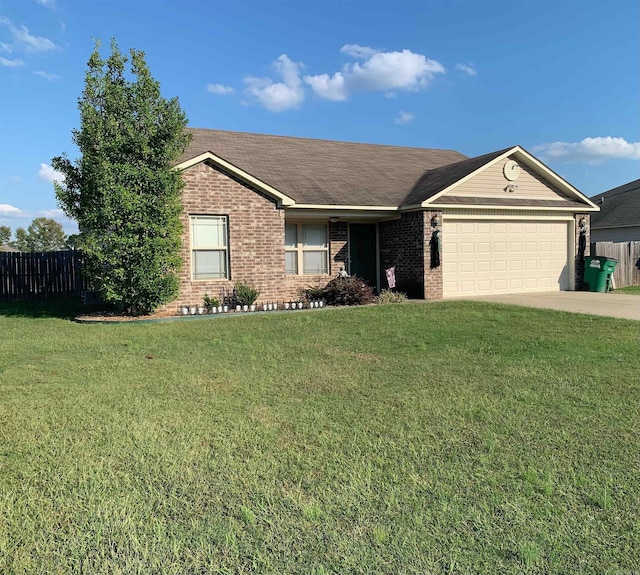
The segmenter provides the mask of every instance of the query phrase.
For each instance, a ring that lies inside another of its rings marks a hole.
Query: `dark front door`
[[[364,279],[372,288],[377,288],[376,257],[376,224],[350,224],[349,228],[350,260],[350,275],[354,275]]]

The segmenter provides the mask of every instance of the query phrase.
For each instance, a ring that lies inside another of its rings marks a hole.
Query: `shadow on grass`
[[[0,302],[0,316],[11,317],[42,318],[55,318],[72,320],[76,315],[97,309],[97,306],[88,306],[82,305],[80,298],[72,297],[73,298],[55,298],[37,301],[9,302]]]

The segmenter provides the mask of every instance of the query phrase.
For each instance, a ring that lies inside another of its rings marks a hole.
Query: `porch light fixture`
[[[436,229],[439,227],[440,221],[438,216],[436,215],[434,215],[431,219],[431,224],[432,228]]]
[[[581,218],[579,221],[579,227],[580,233],[585,233],[586,231],[587,224],[586,223],[586,218]]]
[[[506,186],[505,190],[510,193],[517,191],[519,185],[511,183]]]
[[[341,220],[340,219],[340,218],[336,216],[332,217],[330,217],[329,220],[332,223],[336,223]]]

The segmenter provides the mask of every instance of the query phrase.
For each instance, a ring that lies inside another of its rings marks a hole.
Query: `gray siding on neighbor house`
[[[640,225],[636,226],[604,228],[598,229],[591,227],[591,242],[602,242],[606,241],[615,242],[640,241]]]

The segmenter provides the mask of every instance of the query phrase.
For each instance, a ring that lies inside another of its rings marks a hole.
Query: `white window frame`
[[[309,276],[328,275],[330,266],[329,255],[329,248],[330,242],[328,225],[325,221],[319,222],[308,221],[310,222],[285,222],[285,231],[287,226],[296,226],[296,248],[287,246],[285,241],[285,253],[297,253],[297,273],[289,273],[286,269],[286,260],[285,263],[285,273],[289,276]],[[326,252],[326,271],[319,273],[304,273],[304,254],[307,252]],[[326,238],[325,246],[305,246],[303,240],[303,229],[305,225],[322,226],[325,228]]]
[[[225,215],[196,215],[189,215],[190,248],[191,266],[191,279],[194,281],[225,281],[229,280],[230,274],[229,247],[229,218]],[[217,278],[200,278],[196,277],[195,269],[195,252],[206,252],[213,251],[218,252],[223,251],[225,254],[225,276]],[[226,245],[218,246],[195,246],[195,237],[194,228],[199,220],[220,220],[224,222],[225,234],[225,238]]]

